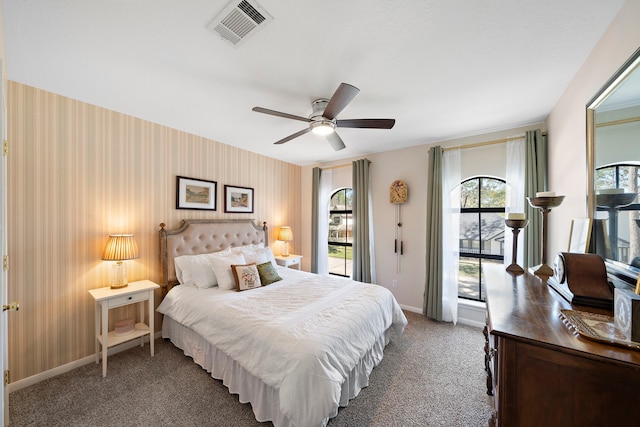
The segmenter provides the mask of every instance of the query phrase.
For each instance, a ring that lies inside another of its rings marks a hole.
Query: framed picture
[[[217,182],[177,176],[176,185],[176,209],[211,210],[216,211],[217,189]]]
[[[253,213],[254,209],[254,188],[249,188],[226,185],[224,186],[225,198],[225,212],[230,213]]]
[[[579,253],[586,253],[589,247],[591,231],[591,218],[581,218],[579,219],[573,219],[571,224],[569,245],[568,252]]]

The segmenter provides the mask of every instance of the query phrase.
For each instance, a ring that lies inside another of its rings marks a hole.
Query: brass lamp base
[[[112,289],[119,289],[124,288],[128,286],[128,283],[123,283],[125,284],[113,284],[109,287]]]

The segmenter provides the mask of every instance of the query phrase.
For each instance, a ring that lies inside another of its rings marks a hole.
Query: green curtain
[[[426,247],[427,251],[426,262],[426,275],[425,294],[423,312],[427,317],[437,320],[443,320],[443,309],[442,302],[443,298],[442,243],[443,236],[442,231],[442,202],[442,164],[443,150],[439,145],[429,149],[429,170],[430,178],[427,184],[426,231]]]
[[[352,213],[353,217],[352,256],[352,276],[353,280],[367,283],[371,283],[375,281],[375,270],[371,255],[373,251],[372,247],[373,243],[373,235],[371,231],[372,220],[371,219],[371,204],[370,169],[369,170],[370,163],[368,159],[360,159],[352,163],[352,176],[353,204]]]
[[[537,191],[547,191],[547,143],[546,136],[543,136],[541,131],[539,129],[531,131],[526,131],[525,136],[526,152],[525,197],[535,197]],[[524,262],[527,267],[532,267],[541,263],[541,244],[542,222],[541,214],[539,209],[533,208],[527,203],[526,206],[526,213],[529,223],[524,234]]]
[[[320,183],[321,169],[318,167],[314,167],[312,171],[312,233],[311,262],[311,273],[318,273],[318,248],[319,238],[318,234],[319,220],[318,216],[319,212],[318,206],[319,202]]]

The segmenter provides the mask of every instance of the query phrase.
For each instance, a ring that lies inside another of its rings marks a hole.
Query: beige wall
[[[628,0],[625,4],[572,81],[550,114],[547,120],[549,135],[549,189],[567,195],[562,205],[549,214],[549,256],[566,249],[568,244],[570,224],[573,218],[583,218],[587,216],[586,196],[587,192],[586,157],[586,105],[605,83],[616,71],[640,46],[640,0]]]
[[[425,260],[426,256],[426,192],[428,176],[428,150],[432,145],[426,144],[417,146],[363,156],[371,160],[371,171],[373,194],[373,209],[375,229],[375,258],[377,283],[389,289],[394,295],[403,308],[418,312],[422,311],[426,274]],[[402,206],[404,254],[401,258],[399,270],[394,250],[395,228],[395,206],[389,203],[389,186],[396,179],[403,179],[409,186],[409,201]],[[302,167],[301,196],[303,225],[302,242],[303,268],[309,271],[311,251],[311,204],[312,166]],[[529,129],[543,128],[543,122],[530,126],[447,141],[438,144],[444,147],[463,145],[496,140],[522,134]],[[503,177],[495,168],[496,149],[472,149],[474,154],[468,154],[464,163],[466,169],[465,178],[481,172],[472,168],[467,160],[473,155],[475,164],[492,165],[490,170],[484,169],[482,173]],[[320,168],[351,163],[354,158],[336,162],[319,164]],[[397,280],[398,288],[392,288],[392,280]]]
[[[566,196],[564,203],[549,214],[549,233],[548,262],[552,262],[554,254],[567,248],[571,219],[586,217],[586,134],[585,105],[607,80],[640,45],[640,0],[628,0],[619,14],[562,96],[545,123],[532,126],[437,143],[442,146],[463,145],[509,137],[529,129],[539,128],[548,131],[549,155],[549,189]],[[425,280],[425,222],[427,166],[427,151],[432,144],[369,155],[374,189],[374,209],[377,282],[391,290],[401,305],[406,308],[421,310]],[[403,179],[409,184],[410,200],[403,208],[405,241],[407,252],[403,258],[401,272],[397,273],[393,251],[394,221],[393,207],[388,202],[388,187],[394,179]],[[302,168],[302,205],[303,231],[301,253],[306,256],[303,265],[308,270],[311,250],[310,220],[311,208],[311,166]],[[391,283],[394,278],[398,280],[398,289],[391,289]],[[317,166],[328,167],[337,163],[326,163]]]
[[[278,227],[285,224],[300,230],[300,167],[13,82],[8,83],[8,102],[10,154],[8,162],[8,205],[10,270],[9,275],[9,301],[21,301],[20,311],[9,315],[9,365],[12,383],[94,354],[94,304],[87,290],[108,285],[109,263],[100,260],[109,233],[133,232],[139,246],[140,258],[128,262],[129,280],[160,280],[158,225],[162,222],[175,229],[182,218],[253,218],[270,226],[270,241],[277,254],[279,248],[275,238]],[[175,210],[175,185],[176,175],[212,180],[218,183],[217,211]],[[224,214],[223,188],[225,184],[255,188],[254,214]],[[122,309],[111,318],[133,315],[132,311]],[[293,253],[299,241],[293,241],[290,248]]]

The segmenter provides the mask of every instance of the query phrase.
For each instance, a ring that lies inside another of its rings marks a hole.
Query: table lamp
[[[111,273],[110,284],[112,289],[125,288],[128,284],[126,269],[126,264],[122,261],[139,258],[137,245],[132,234],[114,234],[109,236],[102,258],[102,260],[111,261],[116,261],[112,268]]]
[[[291,229],[289,226],[284,226],[280,228],[277,240],[286,242],[285,243],[284,250],[282,254],[283,256],[288,257],[289,255],[289,241],[293,240],[293,237]]]

